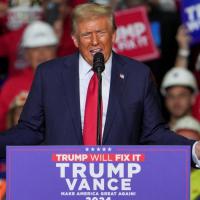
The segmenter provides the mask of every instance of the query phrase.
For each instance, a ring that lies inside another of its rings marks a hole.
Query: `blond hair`
[[[84,3],[86,4],[81,4],[75,7],[75,8],[72,13],[72,34],[75,34],[78,22],[82,21],[89,20],[102,17],[108,17],[108,19],[112,27],[113,31],[117,30],[116,29],[116,25],[113,12],[110,6],[103,5],[95,3]]]

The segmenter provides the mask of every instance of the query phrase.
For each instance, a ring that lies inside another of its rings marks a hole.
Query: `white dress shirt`
[[[87,92],[89,82],[94,72],[90,69],[93,68],[85,61],[81,55],[79,57],[79,79],[80,97],[80,101],[81,121],[82,129],[83,131],[84,115],[85,111],[85,107]],[[111,70],[112,58],[112,54],[109,59],[105,64],[105,69],[102,73],[102,101],[103,105],[102,122],[102,134],[103,134],[106,118],[107,109],[108,105],[109,94],[110,88]]]
[[[84,118],[85,106],[86,98],[89,82],[94,72],[90,69],[93,67],[89,65],[80,54],[79,59],[79,78],[80,98],[80,103],[81,119],[82,131],[83,129]],[[112,58],[112,54],[109,59],[105,64],[105,69],[103,73],[102,74],[102,96],[103,106],[102,125],[102,133],[103,135],[105,123],[108,104],[110,87],[111,74]],[[195,164],[196,162],[196,167],[199,167],[200,169],[200,160],[198,160],[195,150],[196,143],[195,143],[192,148],[192,158],[194,162]]]

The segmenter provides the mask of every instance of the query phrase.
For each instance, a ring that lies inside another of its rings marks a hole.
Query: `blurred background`
[[[177,134],[182,135],[191,139],[200,140],[200,97],[199,93],[200,83],[200,0],[97,0],[89,1],[83,0],[0,0],[0,133],[10,128],[16,124],[19,118],[22,109],[27,97],[37,66],[41,63],[57,57],[66,56],[77,51],[71,39],[71,32],[70,15],[72,10],[76,5],[87,2],[94,2],[111,6],[116,15],[126,12],[131,9],[134,11],[142,7],[145,12],[147,19],[153,46],[157,53],[157,56],[151,57],[145,57],[140,51],[140,61],[145,63],[151,70],[161,98],[161,108],[164,116],[170,128]],[[191,200],[200,200],[200,170],[191,170]],[[0,200],[6,199],[6,167],[5,160],[0,160]],[[133,59],[139,57],[133,53]],[[133,25],[136,19],[133,19]]]

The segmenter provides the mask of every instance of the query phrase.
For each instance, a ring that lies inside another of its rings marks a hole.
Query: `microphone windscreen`
[[[98,52],[94,55],[93,60],[93,70],[98,73],[102,73],[104,71],[105,67],[104,60],[104,55],[100,52]]]

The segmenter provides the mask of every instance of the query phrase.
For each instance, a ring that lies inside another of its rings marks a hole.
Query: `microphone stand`
[[[101,145],[102,144],[101,139],[101,133],[102,125],[101,121],[102,123],[102,117],[101,119],[102,113],[102,76],[100,71],[97,72],[98,82],[98,97],[97,112],[97,145]]]
[[[97,74],[98,80],[98,92],[97,115],[97,131],[96,144],[98,145],[102,145],[102,77],[101,73],[103,72],[105,68],[104,61],[104,56],[101,52],[97,52],[94,56],[93,61],[93,69],[96,74]]]

